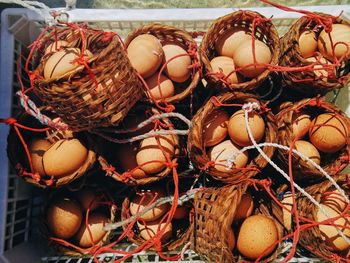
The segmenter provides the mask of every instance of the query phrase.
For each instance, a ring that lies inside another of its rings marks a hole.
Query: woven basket
[[[172,26],[159,24],[150,24],[141,27],[129,33],[125,41],[125,45],[128,46],[133,39],[138,36],[142,34],[150,34],[156,37],[160,40],[162,44],[165,43],[167,44],[172,43],[178,45],[187,51],[191,47],[197,47],[196,43],[190,34],[184,30]],[[190,79],[184,83],[185,86],[180,88],[182,91],[178,93],[171,97],[163,99],[158,100],[158,102],[175,103],[183,100],[191,94],[197,85],[200,79],[200,66],[195,67],[195,72],[191,74]],[[198,64],[199,60],[198,55],[193,55],[191,58],[192,65]],[[151,99],[147,99],[151,103],[153,103]]]
[[[225,84],[224,82],[213,75],[207,73],[213,73],[210,61],[218,55],[215,49],[215,44],[222,35],[229,29],[236,27],[240,27],[245,28],[248,32],[252,32],[251,26],[255,18],[264,18],[261,14],[251,11],[244,11],[240,10],[219,18],[213,22],[203,38],[199,51],[205,78],[213,87],[221,91],[242,91],[246,92],[255,90],[267,77],[270,73],[270,69],[267,69],[258,76],[252,79],[236,84]],[[269,47],[272,54],[271,65],[277,65],[280,52],[279,38],[277,30],[270,20],[266,22],[255,24],[255,38],[265,43]]]
[[[318,94],[324,94],[335,89],[339,89],[345,86],[350,80],[350,60],[347,60],[337,69],[336,76],[344,78],[344,82],[340,83],[335,80],[325,81],[322,78],[315,80],[315,75],[313,71],[301,70],[303,71],[288,71],[282,72],[283,79],[287,86],[292,90],[296,90],[308,96],[315,96]],[[311,65],[301,54],[299,46],[299,38],[303,30],[308,27],[312,29],[317,30],[316,35],[322,31],[322,27],[313,28],[318,24],[307,16],[303,16],[296,21],[285,35],[281,39],[281,50],[280,65],[288,67],[303,66]],[[344,20],[339,17],[334,17],[326,14],[318,13],[317,14],[325,18],[330,18],[334,19],[335,23],[342,23],[350,26],[349,22]]]
[[[29,165],[24,148],[13,126],[11,128],[7,140],[7,151],[8,157],[11,163],[16,170],[18,175],[22,177],[27,182],[39,187],[45,188],[48,187],[60,187],[68,184],[85,175],[94,164],[96,160],[96,155],[94,149],[93,149],[91,140],[83,133],[74,133],[74,137],[80,140],[80,141],[88,150],[88,156],[84,163],[78,170],[71,174],[57,179],[54,179],[53,184],[49,184],[51,178],[47,176],[41,178],[37,180],[29,176],[24,175],[23,173],[30,172]],[[18,119],[18,123],[28,127],[41,129],[45,127],[38,122],[35,118],[23,112]],[[28,143],[30,139],[34,137],[39,138],[44,138],[48,135],[44,132],[36,132],[19,129],[25,142]],[[62,140],[63,132],[55,138],[51,138],[54,140],[58,138]]]
[[[240,202],[242,196],[247,190],[249,184],[243,183],[235,185],[226,186],[219,188],[207,188],[200,191],[195,194],[194,205],[195,209],[193,233],[191,236],[191,248],[207,261],[212,262],[226,262],[228,263],[240,261],[242,260],[236,249],[232,252],[229,248],[228,233],[232,231],[232,226],[237,206]],[[258,206],[253,213],[256,214],[262,214],[271,218],[275,221],[278,230],[279,238],[283,238],[283,227],[279,220],[282,214],[281,210],[276,204],[272,204],[269,198],[258,193],[254,198]],[[272,261],[278,256],[279,247],[269,257],[264,259],[264,262]],[[246,258],[242,262],[250,262]]]
[[[192,125],[188,137],[188,151],[190,159],[194,166],[199,169],[206,172],[216,179],[228,183],[232,183],[240,181],[241,179],[253,177],[263,168],[267,165],[267,161],[259,154],[245,167],[250,169],[244,169],[234,168],[226,172],[219,171],[213,166],[208,164],[211,160],[207,154],[204,143],[203,132],[204,123],[206,118],[214,109],[218,108],[211,98],[198,112],[197,112],[192,121]],[[237,104],[243,104],[249,102],[256,102],[260,104],[254,95],[236,92],[234,93],[226,93],[218,96],[217,98],[218,102],[227,104],[232,103]],[[266,124],[264,142],[274,143],[277,142],[277,129],[274,116],[269,110],[261,115],[263,117]],[[273,156],[274,148],[269,146],[262,147],[262,149],[266,155],[270,158]]]
[[[96,147],[98,152],[98,160],[102,168],[102,170],[106,171],[107,175],[110,176],[117,181],[124,183],[128,185],[142,185],[151,183],[160,180],[169,174],[172,170],[172,168],[167,166],[166,168],[158,173],[150,175],[145,178],[134,178],[131,176],[126,176],[126,171],[123,171],[119,166],[118,168],[118,163],[115,163],[115,157],[113,152],[118,146],[118,144],[108,141],[102,138],[98,138]],[[175,147],[175,153],[171,163],[177,164],[179,158],[182,154],[179,137],[176,135],[172,135],[176,142]],[[136,115],[143,114],[149,109],[152,115],[161,114],[157,109],[149,107],[142,105],[138,106],[133,111]],[[163,119],[163,122],[171,129],[173,128],[172,124],[169,119]],[[135,136],[135,134],[129,134],[128,138]]]
[[[350,120],[341,110],[334,105],[317,98],[311,99],[304,99],[296,103],[284,103],[280,112],[276,117],[278,128],[278,135],[279,143],[286,146],[291,145],[294,139],[292,128],[292,121],[293,117],[296,113],[296,110],[299,109],[303,112],[310,114],[311,117],[313,117],[326,112],[331,112],[336,114],[343,119],[345,123],[348,123],[348,127],[350,127]],[[345,169],[349,162],[349,158],[348,154],[350,145],[348,145],[335,154],[330,154],[322,153],[321,158],[321,166],[328,174],[332,176]],[[310,184],[325,179],[322,173],[314,167],[309,167],[306,162],[300,162],[297,155],[293,154],[292,164],[293,168],[293,178],[297,181]],[[278,150],[278,157],[281,162],[281,166],[288,167],[288,152],[284,150]],[[314,105],[315,103],[319,103],[319,105]]]
[[[321,233],[318,226],[316,226],[300,232],[300,237],[299,244],[312,253],[319,257],[335,260],[332,256],[334,254],[322,239],[321,237]],[[310,219],[314,221],[317,216],[317,208],[309,199],[299,193],[296,197],[296,201],[298,210],[300,217],[304,217]],[[330,190],[334,190],[334,188],[330,181],[326,181],[308,187],[304,190],[311,195],[317,202],[321,201],[322,194]],[[337,183],[345,192],[348,197],[350,193],[349,182],[349,175],[341,174],[334,178]],[[294,217],[292,217],[292,226],[295,231],[295,226]],[[338,262],[349,262],[343,259]],[[342,256],[345,257],[339,253],[338,256]]]
[[[45,63],[50,56],[47,55],[43,56],[41,61],[35,72],[34,86],[38,95],[43,102],[52,107],[59,117],[74,131],[90,130],[103,126],[117,125],[126,115],[131,108],[142,96],[142,85],[129,61],[121,43],[118,38],[114,33],[95,30],[82,25],[75,25],[68,27],[59,27],[52,30],[42,38],[39,42],[43,49],[47,47],[56,39],[63,39],[69,42],[69,47],[78,47],[82,48],[83,43],[81,33],[82,32],[86,39],[86,48],[94,54],[93,58],[89,60],[89,66],[99,85],[97,86],[88,70],[82,66],[60,77],[46,80],[42,77]]]

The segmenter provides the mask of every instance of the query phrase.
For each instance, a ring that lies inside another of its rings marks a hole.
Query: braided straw
[[[347,125],[348,130],[350,126],[350,120],[341,110],[334,105],[319,98],[309,99],[304,99],[296,103],[284,103],[282,106],[282,110],[276,116],[278,127],[278,135],[279,143],[286,146],[292,145],[295,138],[293,134],[292,125],[293,116],[294,116],[299,112],[304,112],[313,118],[320,114],[328,112],[336,114],[337,117],[342,119]],[[350,134],[348,133],[347,145],[345,146],[338,152],[333,154],[321,153],[321,163],[320,165],[326,173],[332,176],[345,169],[349,162],[349,156],[350,146],[349,144]],[[323,174],[316,167],[308,165],[306,161],[301,161],[297,155],[293,154],[292,167],[293,165],[293,176],[296,181],[308,184],[314,183],[321,180],[326,180]],[[281,165],[287,168],[288,162],[288,155],[284,149],[278,149],[278,157],[281,162]]]
[[[226,93],[218,96],[216,100],[211,99],[197,112],[193,119],[188,138],[188,150],[190,159],[194,166],[199,169],[206,172],[216,179],[228,183],[233,183],[239,181],[244,178],[249,178],[254,176],[267,165],[268,161],[259,154],[244,168],[233,168],[225,172],[219,171],[215,168],[207,154],[204,143],[203,130],[206,118],[211,112],[220,107],[220,104],[235,103],[244,104],[250,102],[259,102],[254,95],[241,93],[242,92],[236,92],[232,93]],[[267,143],[273,143],[277,142],[277,129],[274,116],[269,110],[261,115],[266,123],[265,128],[265,136],[264,141]],[[274,151],[274,147],[264,146],[263,150],[270,159],[273,155]]]
[[[199,51],[200,57],[203,67],[204,75],[207,81],[220,91],[253,91],[265,80],[270,73],[268,68],[258,76],[250,80],[240,83],[235,84],[233,83],[229,84],[224,82],[211,73],[213,73],[210,61],[218,55],[215,49],[215,44],[227,30],[236,27],[244,28],[248,32],[252,33],[252,23],[258,19],[265,19],[267,20],[255,25],[254,35],[255,39],[262,41],[269,47],[272,55],[270,65],[277,65],[279,57],[280,49],[279,38],[277,30],[270,20],[267,19],[257,12],[242,10],[231,13],[225,16],[221,17],[214,21],[203,38]]]
[[[178,45],[187,51],[192,48],[193,54],[189,54],[191,58],[191,62],[193,69],[190,83],[187,84],[187,87],[181,87],[182,91],[178,93],[171,97],[157,100],[157,102],[164,102],[169,104],[178,102],[183,100],[191,94],[197,85],[200,79],[200,66],[197,52],[196,51],[197,44],[189,33],[184,30],[172,26],[155,23],[143,26],[129,33],[125,41],[125,46],[127,47],[133,39],[142,34],[150,34],[154,36],[160,40],[162,44],[167,44],[171,43],[177,45]],[[148,99],[149,103],[153,103],[152,99]]]
[[[232,226],[237,207],[240,202],[243,195],[247,190],[249,183],[245,182],[235,185],[230,185],[218,188],[206,188],[196,193],[194,202],[195,212],[193,226],[194,230],[191,239],[191,248],[207,261],[212,262],[226,262],[228,263],[240,261],[242,260],[235,249],[233,253],[229,248],[228,234],[232,231]],[[275,221],[278,232],[279,238],[283,238],[283,228],[280,220],[282,212],[279,206],[272,203],[268,195],[265,196],[263,193],[255,192],[251,194],[257,207],[252,214],[262,214],[269,217]],[[272,261],[278,256],[279,247],[269,257],[264,259],[264,262]],[[243,262],[250,262],[244,258]]]
[[[45,188],[48,187],[60,187],[68,184],[85,175],[96,161],[96,155],[94,149],[93,149],[91,140],[83,133],[78,134],[74,133],[74,137],[80,140],[88,150],[87,158],[80,168],[76,171],[63,177],[57,179],[46,176],[41,176],[34,171],[31,173],[29,165],[30,162],[26,155],[24,146],[26,147],[21,140],[16,132],[16,127],[12,125],[7,140],[7,151],[8,157],[12,165],[16,168],[17,174],[27,182],[39,187]],[[23,112],[19,117],[17,122],[25,127],[38,128],[45,128],[33,117]],[[21,136],[23,137],[24,143],[28,144],[32,138],[45,138],[48,134],[42,131],[40,133],[28,130],[20,130]],[[69,133],[61,132],[55,137],[60,139],[67,138],[68,134]],[[56,132],[50,129],[51,133],[55,134]],[[32,176],[34,172],[36,176]],[[53,141],[55,138],[51,138]]]
[[[336,79],[331,79],[322,77],[317,79],[315,76],[314,71],[310,70],[288,71],[282,71],[283,80],[289,89],[298,91],[308,96],[316,96],[318,93],[322,95],[335,89],[339,89],[345,86],[350,80],[350,72],[349,68],[350,64],[350,60],[348,59],[341,63],[339,67],[336,68]],[[317,36],[321,32],[323,28],[318,25],[316,21],[310,18],[310,16],[303,16],[296,21],[285,35],[281,39],[281,50],[280,65],[288,67],[301,67],[313,64],[306,60],[301,54],[299,46],[299,38],[301,34],[306,28],[310,28],[311,30],[315,31]],[[333,23],[338,23],[350,26],[349,22],[343,19],[326,14],[320,13],[315,13],[325,19],[332,19]]]
[[[55,27],[38,41],[37,45],[39,58],[41,52],[50,44],[57,40],[62,39],[69,42],[69,47],[79,47],[83,49],[87,49],[93,53],[94,57],[87,62],[83,62],[79,61],[82,65],[61,77],[45,80],[43,78],[44,65],[50,56],[45,55],[37,68],[33,73],[29,73],[38,95],[46,104],[50,105],[61,119],[74,131],[90,130],[98,127],[116,125],[123,119],[131,108],[142,96],[142,85],[129,61],[121,43],[116,34],[91,29],[85,26],[81,26],[74,24],[68,24],[68,27]]]

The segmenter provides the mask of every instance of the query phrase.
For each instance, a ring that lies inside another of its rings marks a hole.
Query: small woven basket
[[[11,127],[7,140],[7,151],[8,157],[11,163],[16,170],[18,175],[24,179],[27,182],[36,186],[44,188],[49,187],[60,187],[68,184],[85,175],[94,164],[96,160],[95,150],[93,149],[91,140],[83,133],[73,133],[74,138],[78,139],[88,150],[88,155],[84,163],[78,170],[73,173],[57,179],[54,179],[47,176],[41,176],[33,177],[26,174],[31,174],[27,157],[23,144],[16,132],[14,127]],[[17,122],[24,126],[39,129],[47,128],[42,125],[33,117],[23,112],[19,117]],[[19,129],[24,140],[28,145],[30,138],[47,138],[48,134],[45,132],[37,132]],[[51,138],[51,140],[66,139],[64,132],[59,132],[59,134]],[[55,134],[55,130],[51,132]]]
[[[216,179],[228,183],[233,183],[238,182],[242,179],[253,177],[269,163],[259,154],[253,159],[250,162],[244,169],[236,168],[223,172],[216,169],[213,165],[209,165],[211,161],[208,155],[204,144],[203,129],[206,117],[214,110],[220,107],[215,104],[218,102],[224,104],[228,104],[232,103],[237,104],[244,104],[250,102],[255,102],[260,103],[254,95],[237,92],[232,93],[226,93],[218,96],[216,103],[212,98],[197,112],[192,121],[192,125],[188,137],[188,151],[190,159],[194,166],[200,170],[206,172]],[[267,111],[261,115],[266,123],[265,128],[265,134],[264,141],[268,143],[277,143],[277,128],[275,124],[275,118],[271,111]],[[273,155],[274,151],[274,147],[265,146],[261,148],[270,159]]]
[[[131,108],[143,96],[142,85],[130,63],[124,50],[122,44],[115,33],[94,30],[83,25],[72,24],[68,27],[55,27],[39,40],[39,58],[41,52],[56,40],[64,40],[68,42],[68,47],[74,47],[85,48],[92,52],[93,56],[88,62],[90,70],[87,69],[86,65],[82,65],[58,78],[54,78],[45,80],[43,76],[44,65],[50,56],[46,55],[43,56],[39,65],[34,72],[35,77],[33,82],[36,92],[42,101],[53,108],[59,117],[74,131],[90,130],[95,128],[116,125],[123,119]]]
[[[295,103],[289,103],[289,102],[282,104],[280,112],[276,116],[278,127],[278,135],[279,143],[286,146],[290,146],[295,138],[293,134],[292,125],[293,116],[301,111],[306,113],[313,117],[323,113],[329,112],[334,113],[346,123],[348,123],[348,127],[350,127],[350,121],[346,114],[334,105],[319,98],[313,98],[311,99],[307,98]],[[332,176],[345,169],[349,162],[349,158],[348,154],[350,150],[350,146],[348,143],[347,146],[342,148],[339,152],[332,154],[321,153],[321,162],[320,166],[330,175]],[[293,172],[293,178],[297,181],[307,184],[314,183],[321,180],[325,180],[324,175],[314,167],[310,167],[306,162],[300,160],[300,158],[295,154],[293,154],[292,162]],[[281,162],[281,165],[288,169],[288,152],[279,148],[277,156]]]
[[[193,235],[191,235],[191,248],[207,261],[212,262],[226,262],[228,263],[240,261],[242,260],[237,250],[231,251],[229,247],[228,233],[232,232],[232,226],[237,207],[241,200],[242,196],[248,189],[249,183],[242,183],[236,185],[226,186],[219,188],[207,188],[200,191],[195,194],[194,204],[195,212],[193,226]],[[278,232],[279,238],[283,238],[283,228],[280,220],[282,213],[281,209],[267,197],[259,193],[256,195],[258,207],[254,210],[253,214],[262,214],[269,217],[275,221]],[[269,262],[275,260],[278,254],[279,248],[277,248],[269,257],[264,259],[264,262]],[[250,262],[246,259],[243,259],[243,262]]]
[[[258,76],[252,79],[236,84],[232,83],[228,85],[218,78],[211,74],[213,71],[210,62],[214,57],[218,56],[215,47],[216,42],[223,36],[226,31],[235,27],[239,27],[243,28],[248,32],[252,33],[252,25],[254,22],[254,37],[259,40],[265,43],[270,49],[272,56],[270,64],[277,66],[280,52],[280,46],[278,33],[276,28],[270,20],[264,21],[265,17],[258,13],[252,11],[240,10],[219,18],[213,22],[203,38],[199,51],[200,56],[203,67],[204,78],[215,88],[221,91],[238,91],[249,92],[255,90],[267,77],[270,73],[270,69],[267,69]]]
[[[310,97],[320,94],[322,95],[335,89],[339,89],[345,86],[350,80],[350,60],[348,59],[337,68],[336,73],[337,78],[326,80],[323,78],[319,78],[315,79],[315,75],[314,71],[307,70],[291,71],[282,71],[283,80],[289,89],[298,91]],[[285,35],[281,39],[281,50],[280,65],[288,67],[303,67],[311,64],[311,62],[307,61],[301,54],[299,46],[299,38],[302,32],[307,28],[309,28],[315,31],[317,35],[321,32],[323,28],[318,26],[316,21],[307,16],[303,16],[296,21]],[[336,23],[346,24],[350,26],[349,22],[339,17],[335,17],[327,14],[319,13],[316,14],[326,19],[332,19]],[[342,77],[342,81],[338,80]]]
[[[191,94],[196,87],[200,79],[200,69],[199,58],[197,52],[197,44],[190,34],[184,30],[173,26],[165,25],[156,23],[143,26],[129,33],[125,41],[125,45],[128,46],[133,39],[142,34],[150,34],[154,36],[160,40],[162,44],[167,44],[171,43],[179,46],[191,53],[190,56],[192,64],[194,70],[191,75],[189,80],[184,83],[185,87],[178,88],[182,90],[171,97],[158,100],[157,102],[164,102],[169,104],[179,102],[183,100]],[[148,102],[153,103],[152,99],[147,99]]]

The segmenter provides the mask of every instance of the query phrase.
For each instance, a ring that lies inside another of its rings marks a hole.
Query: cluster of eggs
[[[164,233],[161,237],[161,242],[164,243],[170,240],[173,235],[173,228],[174,220],[188,220],[189,216],[189,208],[186,206],[178,206],[173,217],[173,221],[166,225],[166,220],[163,220],[163,216],[169,211],[171,207],[168,202],[159,206],[153,208],[149,210],[139,217],[137,223],[139,234],[144,240],[148,240],[155,236],[160,230],[165,228]],[[138,190],[135,195],[130,201],[130,214],[134,215],[142,211],[146,207],[150,205],[156,201],[160,198],[165,197],[165,192],[158,188],[153,187],[149,187],[141,190]]]
[[[254,260],[261,256],[262,258],[267,256],[273,252],[277,245],[276,241],[279,239],[278,230],[275,222],[270,218],[261,214],[252,215],[254,208],[254,204],[252,196],[248,193],[244,193],[237,207],[232,226],[232,230],[228,234],[228,246],[230,250],[234,250],[237,247],[238,252],[245,257]],[[237,243],[236,243],[235,232],[238,232]]]
[[[172,97],[176,92],[176,84],[184,83],[190,78],[191,72],[191,58],[185,49],[175,43],[167,42],[161,43],[163,42],[152,34],[141,34],[134,38],[129,44],[127,48],[127,54],[133,68],[144,78],[149,88],[147,95],[151,95],[157,100]],[[164,69],[160,75],[160,69],[164,67]]]
[[[309,29],[303,30],[298,40],[300,52],[303,57],[308,61],[312,63],[317,63],[313,67],[315,76],[319,78],[321,77],[326,82],[329,75],[329,72],[325,69],[323,69],[323,65],[330,64],[334,62],[334,58],[338,59],[342,58],[347,58],[350,53],[350,26],[342,24],[332,24],[332,30],[328,33],[323,29],[318,36],[315,32]],[[316,59],[317,55],[314,53],[318,51],[321,53],[322,57]]]
[[[215,47],[218,56],[213,58],[210,62],[212,69],[212,73],[218,73],[222,72],[226,77],[227,81],[233,84],[246,81],[243,78],[254,78],[260,75],[266,68],[263,64],[267,64],[271,62],[272,56],[270,49],[265,43],[255,38],[255,40],[245,29],[237,28],[230,29],[223,33],[216,42]],[[262,65],[251,65],[253,64],[260,64]]]
[[[215,169],[222,172],[228,172],[230,169],[230,162],[233,163],[235,168],[242,168],[246,166],[249,160],[249,157],[247,151],[237,154],[241,147],[252,145],[252,141],[250,139],[246,128],[245,115],[244,110],[239,110],[233,113],[231,118],[227,112],[221,109],[214,109],[205,119],[203,129],[204,144],[207,148],[209,159],[215,163]],[[259,143],[263,138],[265,133],[265,121],[257,112],[250,112],[248,115],[248,121],[254,140]],[[232,158],[237,155],[233,161]]]
[[[51,236],[65,240],[84,248],[89,248],[99,243],[105,237],[107,233],[104,229],[105,225],[110,222],[110,218],[106,214],[101,211],[99,203],[101,200],[101,196],[97,195],[93,188],[85,188],[71,196],[59,195],[51,202],[47,209],[46,215],[48,227],[50,231]],[[88,208],[90,211],[87,220],[88,225],[86,225],[86,217]],[[91,234],[90,238],[89,229]]]
[[[303,112],[293,114],[291,126],[293,137],[298,139],[295,143],[295,149],[319,165],[321,162],[320,152],[327,153],[335,153],[343,148],[347,143],[347,138],[349,134],[348,126],[341,117],[333,113],[324,113],[317,116],[312,120],[310,115]],[[304,164],[312,169],[313,165],[302,158],[298,161]]]

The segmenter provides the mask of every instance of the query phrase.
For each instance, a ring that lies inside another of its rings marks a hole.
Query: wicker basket
[[[338,68],[336,73],[337,79],[326,81],[323,78],[315,79],[315,75],[313,71],[304,70],[298,71],[286,71],[282,72],[283,79],[287,86],[292,90],[296,90],[310,97],[315,96],[318,94],[324,94],[335,89],[339,89],[345,86],[350,80],[350,60],[347,60]],[[302,32],[306,28],[310,28],[317,31],[317,34],[322,31],[322,27],[317,27],[317,22],[313,19],[307,16],[303,16],[296,21],[285,35],[281,39],[281,50],[280,65],[288,67],[303,66],[311,65],[311,62],[307,61],[301,54],[299,46],[299,38]],[[350,26],[349,22],[338,17],[334,17],[326,14],[318,13],[317,14],[326,19],[331,19],[336,23],[342,23]],[[340,77],[344,78],[342,82],[337,81]]]
[[[126,115],[131,108],[142,96],[142,85],[129,61],[121,43],[118,38],[114,33],[94,30],[86,26],[74,24],[69,27],[55,27],[40,40],[39,58],[41,52],[52,43],[56,39],[63,39],[69,43],[69,47],[78,47],[83,48],[84,42],[82,36],[83,33],[86,43],[86,48],[94,54],[93,58],[89,60],[89,65],[91,72],[82,66],[67,73],[63,76],[46,80],[43,77],[44,66],[47,60],[50,56],[47,55],[43,56],[39,65],[34,72],[34,86],[37,93],[44,103],[52,107],[59,117],[74,131],[90,130],[103,126],[117,125]],[[96,79],[97,83],[95,82],[91,71]]]
[[[194,201],[195,212],[194,219],[194,226],[193,235],[191,235],[191,241],[192,249],[209,262],[237,262],[237,261],[250,262],[246,259],[242,259],[237,250],[231,251],[229,248],[228,234],[231,230],[237,206],[240,202],[242,195],[247,191],[249,184],[246,183],[236,185],[226,186],[219,188],[207,188],[196,193]],[[276,204],[272,204],[270,199],[258,192],[254,193],[254,202],[258,205],[253,214],[262,214],[271,218],[275,221],[278,231],[279,238],[283,238],[283,228],[280,220],[282,213],[281,209]],[[269,262],[274,260],[278,256],[279,247],[269,257],[264,259],[264,262]]]
[[[276,118],[278,126],[278,134],[279,144],[290,146],[295,138],[292,129],[292,120],[297,110],[310,114],[311,117],[313,117],[326,112],[331,112],[336,114],[343,119],[345,123],[348,123],[348,127],[350,127],[350,121],[346,115],[338,108],[334,105],[319,98],[314,98],[310,99],[304,99],[296,103],[291,103],[287,102],[282,105],[280,113],[276,115]],[[349,158],[348,154],[350,145],[348,145],[335,154],[330,154],[322,153],[321,158],[321,166],[328,174],[332,176],[345,169],[349,162]],[[307,184],[313,183],[325,179],[322,173],[314,167],[308,166],[306,162],[300,162],[297,155],[293,154],[292,164],[293,166],[293,178],[297,181]],[[278,150],[278,157],[281,162],[281,166],[288,167],[288,152],[284,150]]]
[[[45,188],[48,187],[60,187],[68,184],[85,175],[94,164],[96,160],[95,150],[93,149],[91,140],[83,133],[74,133],[73,136],[78,139],[88,150],[88,156],[84,163],[78,170],[71,174],[57,179],[53,179],[47,176],[36,179],[35,178],[25,174],[30,172],[29,165],[23,145],[14,128],[15,127],[11,127],[7,140],[7,151],[8,157],[12,165],[16,168],[17,174],[23,178],[27,182],[39,187]],[[27,127],[40,129],[45,128],[33,117],[23,112],[18,119],[18,123]],[[30,139],[34,137],[39,138],[43,138],[47,137],[47,133],[43,132],[34,132],[20,129],[21,134],[25,142],[28,143]],[[61,139],[65,136],[63,132],[55,138],[51,138],[54,140],[58,138]]]
[[[98,138],[96,147],[98,152],[98,160],[102,168],[107,174],[117,181],[124,183],[128,185],[142,185],[147,184],[158,181],[167,176],[172,170],[172,168],[168,166],[163,170],[158,173],[148,176],[144,178],[133,178],[131,174],[129,176],[127,171],[123,171],[115,161],[115,157],[113,153],[118,147],[118,143],[112,143],[102,138]],[[145,112],[149,112],[152,115],[156,115],[161,113],[155,108],[150,107],[142,105],[140,105],[131,111],[132,113],[137,115],[135,116],[145,115]],[[176,143],[174,144],[175,148],[175,153],[172,162],[175,166],[178,162],[179,158],[182,154],[180,139],[177,135],[172,135]],[[172,124],[169,119],[163,119],[163,122],[171,129],[173,128]],[[130,138],[136,135],[132,133],[130,134],[125,134]],[[122,124],[118,127],[123,127],[123,122]]]
[[[244,169],[234,168],[226,172],[219,171],[212,165],[207,165],[210,163],[210,159],[206,152],[206,149],[204,144],[203,131],[204,123],[206,118],[214,109],[218,108],[211,98],[198,112],[197,112],[192,121],[192,125],[188,137],[188,151],[190,159],[194,166],[199,169],[206,172],[216,179],[228,183],[232,183],[240,181],[241,179],[253,177],[263,168],[267,165],[267,162],[260,154],[250,161]],[[225,104],[232,103],[237,104],[242,104],[250,102],[259,102],[254,95],[237,92],[233,93],[226,93],[216,97],[218,102]],[[274,116],[269,110],[261,115],[263,117],[266,124],[264,142],[274,143],[277,142],[277,129]],[[266,155],[270,158],[273,156],[274,148],[269,146],[262,147],[262,149]]]
[[[158,24],[150,24],[141,27],[129,33],[125,41],[125,45],[128,46],[133,39],[138,36],[142,34],[150,34],[156,37],[160,40],[162,44],[165,43],[167,44],[172,43],[178,45],[187,51],[191,48],[196,48],[197,44],[189,33],[184,30],[177,28],[173,26]],[[188,80],[182,85],[181,83],[181,92],[176,93],[174,96],[163,99],[158,100],[157,102],[173,103],[179,102],[183,100],[191,94],[197,85],[200,79],[200,70],[199,59],[196,51],[195,54],[191,55],[191,60],[194,70],[191,75],[189,80]],[[148,99],[149,103],[153,103],[152,99]]]
[[[215,20],[206,33],[202,41],[199,51],[205,78],[213,87],[221,91],[242,91],[247,92],[255,90],[267,77],[270,73],[270,69],[267,69],[258,76],[252,79],[236,84],[232,84],[228,85],[210,73],[213,73],[210,61],[218,55],[215,49],[215,44],[222,35],[229,29],[236,27],[241,27],[252,33],[252,24],[255,18],[265,19],[261,14],[251,11],[237,11]],[[270,20],[259,23],[255,23],[255,38],[265,43],[269,47],[272,54],[271,65],[277,65],[280,53],[280,47],[279,38],[277,30]]]

